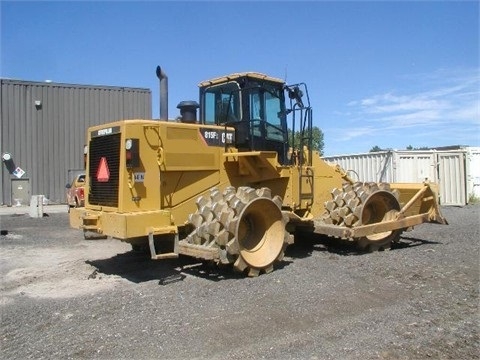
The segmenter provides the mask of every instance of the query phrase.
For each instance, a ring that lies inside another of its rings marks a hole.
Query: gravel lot
[[[0,216],[1,330],[1,355],[3,359],[53,358],[134,359],[260,359],[477,359],[480,352],[479,311],[480,205],[460,207],[446,207],[441,210],[451,225],[446,226],[427,224],[403,235],[401,245],[390,251],[359,255],[349,246],[334,246],[322,237],[300,238],[288,249],[286,259],[273,273],[255,278],[245,278],[224,270],[214,269],[188,258],[152,262],[143,254],[132,252],[129,245],[115,240],[85,241],[81,232],[68,228],[68,214],[53,214],[36,220],[24,215]]]

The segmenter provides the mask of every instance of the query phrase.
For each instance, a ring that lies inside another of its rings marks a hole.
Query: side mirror
[[[301,107],[305,106],[304,105],[302,100],[301,100],[303,96],[303,91],[297,86],[296,86],[292,88],[294,89],[288,88],[287,87],[288,93],[288,95],[290,99],[295,100],[297,104]]]

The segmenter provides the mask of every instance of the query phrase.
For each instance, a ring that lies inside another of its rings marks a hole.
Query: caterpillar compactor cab
[[[70,226],[84,230],[86,236],[95,235],[109,236],[130,243],[134,249],[147,249],[154,260],[185,255],[226,265],[230,264],[237,270],[252,276],[272,271],[275,263],[283,258],[285,247],[293,242],[293,233],[300,229],[356,242],[361,250],[371,251],[389,248],[405,230],[425,222],[446,223],[438,208],[436,186],[432,184],[398,184],[353,182],[340,167],[327,164],[312,147],[312,113],[306,84],[288,85],[281,80],[254,72],[238,73],[200,82],[200,101],[184,101],[179,104],[180,116],[168,121],[166,74],[157,67],[160,84],[161,120],[125,120],[93,127],[88,130],[87,175],[84,208],[73,208],[70,213]],[[289,142],[289,134],[299,132],[299,143]]]

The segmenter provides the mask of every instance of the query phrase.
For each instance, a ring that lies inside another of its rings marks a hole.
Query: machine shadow
[[[295,234],[295,242],[287,248],[286,255],[293,258],[302,258],[310,256],[313,251],[324,251],[326,252],[344,256],[364,256],[370,254],[367,252],[359,250],[354,242],[330,237],[324,235],[309,233]],[[412,237],[405,236],[401,236],[400,241],[397,243],[392,245],[390,251],[392,251],[430,244],[440,244],[440,242]]]
[[[435,245],[442,244],[441,242],[423,239],[418,238],[414,237],[402,236],[401,237],[400,241],[392,246],[392,250],[408,248],[415,247],[423,245]]]
[[[208,262],[201,262],[197,259],[192,258],[185,256],[180,256],[177,259],[151,260],[148,253],[132,250],[105,259],[91,260],[84,261],[95,268],[94,272],[88,277],[95,278],[100,274],[109,275],[116,275],[134,283],[141,283],[151,281],[158,281],[158,285],[167,285],[175,282],[182,281],[189,275],[215,281],[243,278],[243,275],[235,273],[230,267],[224,268],[212,265]]]
[[[180,256],[176,259],[168,259],[155,261],[151,260],[148,253],[137,251],[128,251],[105,259],[87,260],[86,263],[96,268],[89,277],[94,278],[100,274],[111,275],[116,275],[134,283],[140,283],[157,280],[159,285],[166,285],[184,280],[188,275],[214,281],[241,279],[246,275],[234,272],[231,266],[219,266],[207,261],[203,262],[187,256]],[[321,251],[343,256],[351,256],[368,255],[368,253],[359,251],[354,243],[349,241],[342,241],[326,236],[315,234],[303,233],[295,235],[295,242],[286,249],[285,254],[288,259],[284,259],[275,265],[275,270],[280,270],[288,266],[297,258],[303,258],[311,256],[314,251]],[[402,236],[400,242],[393,245],[391,251],[393,251],[430,244],[440,244],[439,242],[412,237]]]

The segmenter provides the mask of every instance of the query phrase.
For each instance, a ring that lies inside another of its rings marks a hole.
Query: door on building
[[[12,179],[12,195],[11,197],[13,206],[28,205],[30,201],[30,186],[29,179],[25,178],[20,179]]]

